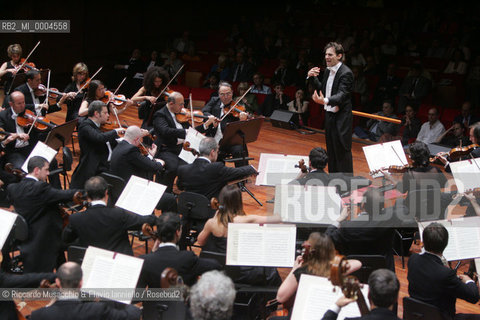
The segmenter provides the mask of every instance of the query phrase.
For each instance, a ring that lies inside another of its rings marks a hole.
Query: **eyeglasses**
[[[219,93],[219,96],[230,96],[234,93],[230,92],[226,92],[228,93]]]

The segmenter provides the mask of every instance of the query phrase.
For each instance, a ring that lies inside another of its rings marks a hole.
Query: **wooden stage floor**
[[[308,155],[312,148],[320,146],[325,148],[325,137],[323,133],[316,133],[312,135],[304,135],[296,131],[273,127],[270,122],[265,121],[261,130],[257,141],[248,144],[249,156],[255,159],[249,162],[258,169],[258,164],[260,153],[272,153],[294,155]],[[274,188],[265,186],[256,186],[252,180],[246,186],[264,206],[259,206],[254,199],[246,193],[243,193],[244,207],[247,214],[269,215],[273,213],[273,205],[266,202],[274,197]],[[353,155],[354,169],[354,174],[370,178],[368,174],[368,166],[362,148],[366,143],[354,139],[352,151]],[[402,298],[408,294],[408,282],[406,278],[407,270],[402,268],[401,257],[395,256],[396,273],[401,283],[401,287],[399,301],[399,315],[402,316]],[[480,313],[480,307],[460,300],[457,300],[457,313]],[[131,125],[135,124],[139,126],[141,122],[137,117],[137,108],[131,107],[124,114],[120,115],[120,121],[124,119]],[[65,110],[48,116],[49,119],[55,123],[60,124],[64,122]],[[135,240],[134,245],[134,249],[135,255],[144,254],[145,249],[144,243]],[[40,302],[30,302],[24,310],[25,315],[31,311],[45,304]],[[78,162],[78,156],[79,150],[77,141],[75,141],[75,146],[76,154],[72,168],[75,168]],[[289,268],[280,268],[279,271],[283,279],[289,273]],[[417,252],[421,249],[415,243],[412,247],[412,252]],[[466,271],[467,267],[462,265],[459,272]],[[57,160],[61,163],[61,158],[59,155]],[[153,242],[149,241],[150,250]],[[375,184],[379,184],[379,181],[374,181]]]

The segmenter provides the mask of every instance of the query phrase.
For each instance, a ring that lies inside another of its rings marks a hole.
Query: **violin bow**
[[[127,77],[124,77],[123,79],[114,92],[113,95],[114,96],[116,95],[120,88],[123,84],[125,81]]]
[[[116,107],[113,105],[112,104],[112,109],[114,113],[117,120],[118,127],[121,129],[123,129],[120,122],[117,111]]]
[[[51,70],[48,71],[47,82],[46,97],[44,103],[47,103],[48,105],[48,93],[49,89],[50,81]],[[37,113],[31,126],[27,134],[30,135],[31,132],[38,118],[39,114]]]
[[[194,119],[193,108],[192,99],[192,95],[190,92],[189,97],[189,102],[191,115],[192,127],[194,127]]]
[[[393,150],[400,162],[401,164],[402,162],[402,166],[405,166],[409,164],[407,163],[408,164],[404,164],[401,158],[398,154],[394,147],[393,146],[392,144],[391,146],[392,150]]]
[[[158,96],[155,98],[158,100],[168,87],[172,82],[178,75],[182,70],[184,68],[185,64],[183,64],[176,73],[169,81],[165,86]]]
[[[101,67],[96,71],[92,77],[90,77],[90,80],[85,82],[85,84],[78,90],[76,94],[78,95],[91,81],[92,80],[93,80],[96,75],[102,70],[103,66]]]
[[[220,122],[223,121],[224,118],[235,108],[251,89],[253,87],[249,87],[247,90],[237,101],[229,110],[230,111],[226,112],[220,120]]]
[[[21,70],[25,64],[26,64],[28,59],[36,49],[39,45],[41,41],[38,41],[34,48],[33,48],[18,69],[19,70]],[[9,95],[11,90],[14,83],[14,81],[18,72],[17,71],[14,76],[11,83],[10,87],[7,93],[7,95]]]

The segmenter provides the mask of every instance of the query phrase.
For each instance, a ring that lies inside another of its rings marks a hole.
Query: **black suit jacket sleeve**
[[[338,316],[339,315],[331,310],[327,310],[324,315],[322,319],[323,320],[336,320]]]
[[[172,137],[180,139],[185,139],[186,134],[186,130],[183,128],[178,130],[175,126],[171,126],[167,117],[172,117],[168,114],[167,116],[168,110],[163,110],[168,107],[163,107],[165,108],[161,110],[156,112],[154,118],[153,124],[154,126],[155,132],[159,135],[172,138]],[[173,119],[171,121],[173,124]]]
[[[133,320],[140,319],[141,315],[141,309],[133,305],[129,304],[125,304],[113,301],[109,303],[105,303],[105,306],[102,319],[123,320]]]
[[[132,148],[130,152],[129,153],[128,158],[130,163],[141,170],[147,171],[150,172],[155,172],[162,171],[163,167],[161,163],[155,160],[153,160],[147,157],[142,155],[139,151]]]
[[[255,169],[251,166],[249,165],[235,168],[233,167],[227,167],[220,163],[218,164],[221,164],[220,173],[219,175],[223,178],[224,181],[231,181],[243,178],[244,177],[255,174],[257,173]]]
[[[8,274],[0,271],[0,287],[5,288],[33,288],[38,287],[43,279],[49,280],[50,282],[54,281],[56,277],[54,273],[29,273],[20,275]]]
[[[82,133],[81,131],[82,136],[84,136],[86,140],[95,144],[100,144],[105,143],[119,137],[115,129],[107,132],[102,132],[99,130],[89,125],[84,125],[86,126],[82,126]]]
[[[222,270],[222,266],[218,263],[218,261],[211,259],[200,258],[195,255],[195,262],[193,265],[191,270],[193,271],[190,273],[196,276],[200,276],[205,272],[212,270]]]
[[[73,242],[78,238],[78,234],[76,232],[74,228],[73,229],[69,223],[63,230],[62,233],[62,241],[68,245],[69,244]]]
[[[137,230],[141,229],[142,225],[145,223],[147,223],[151,225],[154,224],[155,220],[155,216],[151,215],[146,216],[142,216],[137,214],[131,213],[125,212],[127,211],[122,210],[123,214],[122,218],[121,216],[123,228],[125,230]]]

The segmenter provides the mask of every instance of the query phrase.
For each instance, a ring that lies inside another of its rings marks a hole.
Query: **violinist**
[[[154,157],[157,152],[157,147],[154,143],[149,147],[142,143],[142,139],[149,135],[148,130],[141,129],[137,126],[129,126],[125,132],[124,139],[114,148],[111,159],[110,167],[111,173],[122,178],[127,182],[133,174],[134,175],[154,182],[154,178],[159,179],[164,170],[165,161]],[[176,200],[173,194],[165,192],[156,207],[163,212],[170,211],[175,212],[177,208],[176,205]],[[142,154],[142,151],[146,152],[146,154]]]
[[[88,116],[89,105],[94,101],[103,101],[106,96],[106,89],[103,83],[99,80],[92,80],[89,85],[89,86],[85,100],[81,103],[78,115],[82,117]],[[127,108],[129,106],[135,104],[132,100],[127,100],[127,101],[122,108],[116,110],[116,113],[119,114],[123,113]],[[113,108],[115,108],[111,100],[107,100],[109,101],[103,102],[107,105],[109,114],[114,114]]]
[[[88,110],[88,118],[80,123],[78,127],[78,133],[80,149],[81,154],[78,165],[73,173],[72,178],[71,187],[82,188],[84,184],[89,178],[102,172],[108,171],[112,152],[117,143],[116,140],[125,130],[122,128],[117,128],[103,133],[100,127],[108,122],[109,116],[107,105],[97,100],[90,103]],[[91,83],[90,88],[93,88]]]
[[[235,102],[233,99],[233,93],[232,86],[227,82],[220,82],[218,92],[218,97],[212,97],[208,103],[203,107],[202,112],[206,115],[212,115],[219,119],[223,119],[218,126],[216,122],[209,128],[206,135],[211,137],[215,137],[217,141],[220,141],[223,136],[223,131],[227,123],[238,121],[247,120],[248,114],[245,112],[238,112],[238,118],[234,116],[231,111],[226,117],[222,117],[227,113],[228,108],[233,106]],[[218,161],[222,161],[227,155],[231,155],[235,158],[243,158],[244,152],[242,145],[233,145],[231,146],[225,146],[220,149],[220,153],[218,157]],[[234,162],[236,167],[242,166],[248,164],[243,162],[243,160]],[[245,155],[248,155],[248,150],[245,150]]]
[[[145,129],[151,129],[153,116],[155,112],[166,104],[166,100],[162,97],[158,97],[169,80],[168,75],[163,68],[155,66],[149,69],[144,76],[143,85],[135,94],[132,98],[133,102],[140,103],[138,110],[138,118],[144,120],[141,127]],[[162,101],[157,103],[158,100]]]
[[[369,290],[368,297],[370,303],[371,309],[370,313],[357,318],[344,318],[352,320],[371,319],[394,320],[400,320],[394,311],[397,305],[400,286],[400,283],[393,271],[386,269],[377,269],[371,273],[368,279],[368,286]],[[321,320],[336,320],[340,309],[357,300],[343,296],[337,300],[334,306],[328,309]]]
[[[66,101],[67,107],[66,120],[64,121],[69,121],[78,118],[79,114],[79,110],[83,100],[85,96],[86,88],[85,88],[79,92],[79,91],[85,84],[88,79],[88,68],[86,64],[81,61],[74,66],[72,74],[72,82],[66,86],[63,92],[67,95]]]
[[[163,159],[166,163],[165,168],[166,170],[162,179],[162,184],[167,185],[167,192],[171,192],[173,188],[173,183],[179,166],[187,163],[178,157],[182,149],[184,140],[186,136],[186,129],[190,126],[188,122],[179,123],[175,115],[180,112],[185,104],[183,95],[178,92],[172,92],[168,98],[166,107],[159,110],[155,113],[153,122],[156,139],[155,143],[158,147],[157,153],[156,157]],[[215,116],[209,116],[206,122],[195,127],[197,131],[204,133],[215,120]]]
[[[13,44],[8,46],[7,51],[8,56],[10,59],[10,61],[4,62],[0,68],[0,78],[4,81],[4,85],[5,95],[9,92],[11,87],[14,75],[19,72],[18,68],[21,64],[20,61],[22,53],[22,47],[18,44]]]
[[[63,95],[59,102],[51,105],[48,104],[48,100],[45,99],[46,95],[46,90],[41,90],[41,73],[37,70],[29,70],[26,74],[26,83],[23,84],[15,88],[14,91],[19,91],[23,93],[25,97],[25,102],[27,107],[33,111],[38,115],[43,116],[47,113],[51,113],[62,110],[61,109],[60,105],[64,102],[67,97]]]
[[[24,179],[17,183],[9,185],[7,190],[16,212],[26,219],[29,230],[29,237],[27,241],[22,243],[21,250],[23,258],[24,273],[35,272],[50,272],[60,264],[65,261],[61,240],[61,235],[63,224],[63,220],[58,210],[58,203],[63,202],[72,201],[76,190],[75,189],[63,190],[55,188],[46,182],[49,172],[49,162],[41,156],[35,156],[30,158],[27,168],[28,174]]]

